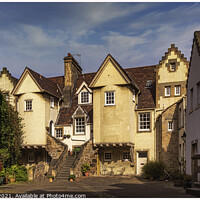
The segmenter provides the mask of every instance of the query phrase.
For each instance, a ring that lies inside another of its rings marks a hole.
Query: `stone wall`
[[[161,130],[161,132],[159,132],[161,145],[160,146],[160,160],[163,161],[168,169],[179,169],[179,162],[178,158],[179,154],[178,149],[179,142],[178,127],[178,114],[177,103],[175,103],[163,112],[160,118],[163,121],[159,124],[163,127],[160,129],[158,129],[158,131]],[[173,121],[173,131],[168,131],[168,123],[169,121]]]
[[[90,175],[96,175],[97,173],[97,151],[93,149],[92,140],[89,141],[83,145],[82,144],[82,148],[84,148],[80,158],[78,162],[73,170],[75,175],[78,177],[82,176],[81,167],[82,164],[86,163],[90,164],[91,168],[90,171]]]
[[[46,134],[47,136],[47,147],[46,149],[51,157],[53,158],[51,159],[58,159],[64,150],[66,145],[60,141],[48,134]]]

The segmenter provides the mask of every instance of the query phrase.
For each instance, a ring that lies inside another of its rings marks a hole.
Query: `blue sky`
[[[200,3],[155,3],[138,3],[134,2],[122,3],[77,3],[79,2],[69,3],[65,2],[61,3],[4,3],[0,2],[0,70],[5,66],[16,77],[20,76],[26,66],[27,66],[47,77],[52,76],[63,75],[64,71],[63,66],[63,58],[69,53],[74,54],[81,53],[81,58],[74,56],[80,62],[84,72],[96,72],[109,52],[120,64],[123,68],[144,66],[158,64],[164,54],[173,42],[189,60],[190,58],[193,36],[195,30],[200,30]]]

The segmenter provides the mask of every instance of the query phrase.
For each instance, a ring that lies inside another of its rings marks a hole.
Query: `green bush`
[[[5,177],[15,178],[17,182],[18,181],[24,181],[24,182],[28,181],[28,175],[27,170],[25,166],[12,165],[11,167],[3,168],[4,169],[0,172],[0,176]]]
[[[157,161],[150,161],[148,162],[143,166],[142,171],[145,178],[148,178],[153,177],[155,179],[159,178],[163,175],[165,166],[163,162]]]
[[[23,166],[18,166],[17,170],[15,174],[16,181],[24,181],[24,182],[28,181],[28,175],[26,167],[22,165]]]

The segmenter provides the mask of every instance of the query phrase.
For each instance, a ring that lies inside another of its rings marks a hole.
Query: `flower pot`
[[[10,178],[10,182],[12,183],[15,182],[15,178]]]
[[[53,182],[53,178],[49,178],[49,182]]]
[[[71,182],[73,182],[75,180],[71,178],[70,181]]]
[[[85,172],[84,174],[87,178],[89,176],[89,172]]]

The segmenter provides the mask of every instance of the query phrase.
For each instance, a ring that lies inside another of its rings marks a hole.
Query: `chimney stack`
[[[74,87],[75,82],[78,76],[78,75],[82,73],[82,69],[79,64],[73,57],[69,52],[68,55],[69,56],[64,57],[64,87],[63,91],[64,99],[64,104],[66,107],[70,107],[71,106],[72,94]]]

